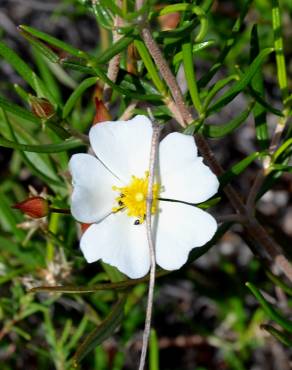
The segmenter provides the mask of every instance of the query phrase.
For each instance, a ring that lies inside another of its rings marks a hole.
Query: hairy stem
[[[141,27],[141,35],[158,69],[168,86],[176,104],[177,108],[184,120],[183,124],[179,123],[184,127],[195,120],[185,104],[181,90],[164,57],[157,44],[153,38],[150,29],[146,22],[144,22]],[[252,216],[251,219],[245,226],[248,233],[251,237],[263,247],[270,256],[273,262],[278,265],[286,276],[292,281],[292,267],[290,263],[284,255],[281,248],[268,234],[259,222]],[[203,136],[196,134],[195,139],[198,147],[202,155],[210,167],[217,176],[223,175],[224,171]],[[229,200],[236,212],[246,217],[251,217],[246,206],[239,195],[232,186],[228,184],[224,187],[224,191]],[[138,0],[137,2],[140,9],[144,2],[143,0]]]
[[[113,82],[115,82],[117,78],[119,71],[121,58],[121,54],[116,54],[110,61],[107,73],[107,77]],[[114,20],[114,28],[112,32],[113,38],[113,43],[117,42],[122,36],[116,30],[117,28],[122,26],[123,22],[123,20],[118,16],[116,16]],[[104,88],[103,96],[104,98],[104,102],[108,104],[111,98],[112,94],[112,89],[109,85],[105,85]],[[121,0],[117,0],[117,6],[122,7]]]

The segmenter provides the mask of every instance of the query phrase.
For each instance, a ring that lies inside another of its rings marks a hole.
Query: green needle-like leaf
[[[127,297],[125,293],[114,306],[107,317],[98,327],[91,332],[81,344],[75,354],[73,358],[73,362],[75,367],[77,367],[81,360],[90,352],[100,344],[106,339],[112,335],[121,322],[124,314],[124,307]]]
[[[79,86],[75,89],[67,101],[63,109],[63,114],[62,116],[64,120],[67,116],[68,116],[75,105],[82,95],[88,88],[96,84],[96,83],[98,79],[97,77],[89,77],[81,82]]]
[[[0,137],[0,146],[8,148],[17,149],[24,151],[30,152],[43,153],[56,153],[65,151],[85,145],[82,141],[75,139],[68,139],[67,141],[60,143],[55,144],[33,145],[23,144],[11,141],[6,139],[2,137]]]
[[[133,36],[127,35],[129,36],[124,36],[115,43],[102,54],[96,58],[97,63],[100,64],[105,64],[109,62],[115,55],[120,53],[126,49],[133,41],[134,40],[134,36]]]
[[[83,58],[88,59],[88,55],[85,52],[75,48],[72,46],[56,38],[38,30],[32,27],[24,25],[19,25],[19,29],[24,31],[39,39],[44,41],[49,44],[67,52],[70,54],[75,56],[79,58]]]
[[[210,41],[205,41],[200,43],[194,44],[193,43],[192,50],[192,54],[195,54],[200,51],[210,46],[214,45],[215,41],[213,40],[208,40]],[[172,62],[175,65],[179,63],[183,60],[183,55],[182,51],[179,51],[174,57]]]
[[[287,78],[286,65],[284,53],[284,44],[282,35],[281,12],[279,2],[278,0],[272,0],[272,21],[274,37],[274,45],[276,56],[277,71],[278,79],[279,86],[281,91],[284,105],[285,105],[288,97],[288,82]]]
[[[149,74],[151,79],[159,92],[163,95],[167,94],[166,93],[166,87],[164,82],[161,78],[157,71],[157,69],[146,47],[143,42],[139,40],[135,40],[134,43],[138,51]]]
[[[239,162],[234,165],[219,178],[221,187],[223,187],[227,184],[234,178],[241,174],[252,162],[258,158],[259,158],[262,153],[258,152],[254,152]]]
[[[51,103],[57,104],[54,98],[48,90],[43,82],[36,74],[28,65],[28,64],[21,59],[16,53],[2,42],[0,42],[0,54],[15,70],[31,87],[39,97],[44,97],[48,99]]]
[[[268,130],[266,116],[266,110],[261,104],[257,102],[254,107],[253,111],[256,131],[256,136],[259,143],[261,149],[267,149],[269,143]],[[256,58],[260,51],[259,40],[258,36],[257,25],[252,28],[250,45],[250,63]],[[251,88],[261,96],[264,100],[264,89],[262,69],[260,67],[251,80]]]
[[[240,35],[244,20],[249,10],[250,5],[252,2],[252,0],[245,0],[241,8],[240,14],[233,27],[230,37],[227,38],[225,45],[222,50],[220,54],[216,60],[214,64],[207,73],[207,74],[202,77],[198,82],[198,87],[205,87],[208,83],[222,66],[227,56],[232,49],[239,35]]]
[[[279,313],[264,297],[256,287],[252,283],[248,282],[247,281],[246,285],[251,291],[257,299],[265,311],[269,318],[273,320],[286,330],[290,332],[292,332],[292,321],[288,320]]]
[[[83,293],[90,293],[98,291],[107,290],[122,290],[127,288],[138,284],[147,282],[149,279],[149,275],[146,275],[145,277],[137,279],[131,279],[123,281],[112,283],[107,283],[84,287],[70,286],[42,286],[31,289],[30,292],[45,292],[78,293],[78,294]],[[169,274],[171,272],[162,270],[156,273],[156,278]]]
[[[199,114],[201,112],[202,106],[198,90],[195,71],[195,67],[193,62],[192,47],[190,40],[188,40],[183,43],[182,48],[183,60],[184,70],[188,87],[191,97],[193,104]]]
[[[282,343],[290,348],[292,347],[292,339],[291,335],[288,334],[290,333],[280,331],[272,326],[264,324],[265,325],[261,325],[261,328],[267,331],[268,332],[275,338]]]
[[[224,106],[234,99],[237,95],[245,89],[257,71],[263,63],[267,55],[269,55],[273,50],[273,48],[267,48],[262,50],[252,63],[240,80],[228,91],[213,104],[208,110],[208,114],[213,113],[211,112],[217,111]]]
[[[153,328],[150,333],[149,353],[149,370],[159,370],[159,346],[156,332]]]
[[[204,125],[201,129],[203,135],[212,138],[220,138],[225,136],[233,132],[234,131],[244,123],[248,117],[251,111],[254,104],[251,104],[250,107],[245,110],[236,117],[227,123],[222,125],[214,125],[208,124],[210,125]]]

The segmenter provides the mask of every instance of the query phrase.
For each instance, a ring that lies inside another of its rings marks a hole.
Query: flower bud
[[[92,224],[90,223],[80,223],[82,235]]]
[[[96,111],[95,116],[93,121],[93,125],[94,125],[101,122],[109,121],[112,119],[110,114],[108,110],[102,100],[101,100],[96,97],[95,96],[94,102],[95,100]]]
[[[162,31],[166,31],[175,29],[177,26],[180,20],[180,13],[178,12],[174,12],[168,14],[162,15],[158,17],[158,23],[160,24],[161,28]],[[155,8],[158,10],[163,8],[165,6],[163,5],[159,5]]]
[[[25,214],[31,217],[32,218],[41,218],[47,216],[49,212],[49,204],[48,200],[38,196],[34,196],[36,197],[30,197],[23,201],[12,206],[12,208],[18,209]]]
[[[139,58],[140,57],[138,52],[133,43],[129,45],[127,51],[127,69],[128,73],[135,75],[137,75],[137,61]]]
[[[96,97],[98,100],[102,100],[103,96],[103,87],[100,83],[96,83],[94,92],[93,96],[94,100]]]
[[[32,95],[29,96],[29,100],[31,107],[32,113],[39,118],[44,119],[48,119],[52,117],[55,113],[55,110],[53,106],[47,99],[43,98],[39,98]]]

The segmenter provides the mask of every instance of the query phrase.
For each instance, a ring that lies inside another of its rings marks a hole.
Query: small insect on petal
[[[30,197],[25,200],[12,206],[12,208],[18,209],[23,213],[33,218],[41,218],[47,216],[49,212],[49,204],[48,200],[38,196],[34,197]]]

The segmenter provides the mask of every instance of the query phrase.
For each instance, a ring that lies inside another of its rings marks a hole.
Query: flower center
[[[116,199],[118,206],[112,208],[112,212],[117,212],[123,209],[127,209],[127,214],[128,216],[137,218],[134,224],[140,224],[144,222],[146,215],[146,207],[147,196],[149,177],[149,172],[146,170],[144,178],[137,178],[136,176],[132,176],[130,183],[124,187],[119,187],[113,186],[112,189],[120,193]],[[159,194],[160,186],[157,182],[153,185],[152,194],[153,199],[152,202],[151,213],[155,214],[157,210],[158,194]]]

